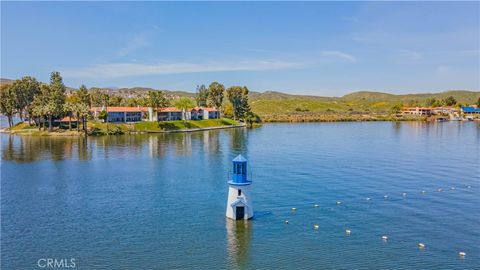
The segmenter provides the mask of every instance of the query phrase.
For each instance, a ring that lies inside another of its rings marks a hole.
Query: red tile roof
[[[183,111],[175,107],[167,107],[165,108],[157,109],[157,112],[181,112]]]
[[[148,107],[107,107],[107,111],[110,112],[148,112]],[[89,110],[95,112],[99,112],[103,110],[103,107],[93,107]]]

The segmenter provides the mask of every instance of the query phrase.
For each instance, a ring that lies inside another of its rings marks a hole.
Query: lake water
[[[365,122],[355,123],[271,124],[250,131],[242,128],[191,133],[99,137],[86,140],[79,138],[26,137],[1,135],[1,230],[1,269],[40,269],[36,263],[40,258],[75,259],[77,269],[335,269],[480,269],[480,122],[420,123]],[[232,159],[238,154],[246,155],[252,175],[255,218],[247,222],[232,222],[225,219],[228,174]],[[423,251],[417,247],[420,242],[425,244]],[[467,254],[462,258],[458,254],[461,250]],[[380,239],[384,235],[389,237],[387,241]],[[346,229],[352,230],[350,235],[345,234]]]

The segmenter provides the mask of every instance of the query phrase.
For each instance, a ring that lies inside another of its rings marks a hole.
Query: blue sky
[[[480,2],[474,2],[256,2],[140,2],[1,2],[1,77],[6,78],[18,78],[24,75],[32,75],[43,81],[48,81],[49,72],[59,70],[68,86],[77,87],[82,83],[88,86],[114,86],[121,87],[144,86],[156,88],[194,91],[196,86],[216,80],[227,85],[245,85],[255,91],[275,90],[291,93],[340,96],[353,91],[370,90],[399,93],[431,92],[452,89],[480,90]]]

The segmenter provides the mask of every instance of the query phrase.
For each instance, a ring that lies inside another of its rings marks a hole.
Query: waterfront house
[[[168,107],[164,108],[160,108],[155,111],[150,107],[148,111],[150,116],[149,119],[151,121],[163,121],[186,120],[197,120],[216,119],[220,118],[220,114],[218,110],[214,108],[204,107],[196,107],[186,110],[185,113],[180,109],[173,107]]]
[[[480,108],[476,108],[472,106],[464,106],[466,107],[462,107],[461,110],[464,115],[480,115]]]
[[[94,119],[98,119],[99,116],[102,111],[106,111],[108,114],[107,118],[109,122],[138,122],[145,118],[148,111],[148,107],[141,107],[136,107],[92,107],[90,110],[93,115]]]
[[[429,107],[411,107],[407,108],[404,108],[402,111],[402,115],[415,115],[424,116],[428,116],[433,114],[433,109]]]
[[[155,114],[152,109],[150,109],[152,117],[150,117],[150,121],[168,121],[181,120],[183,119],[183,115],[182,110],[174,107],[167,107],[165,108],[157,109],[156,113],[156,117],[155,119]]]
[[[439,115],[447,115],[458,112],[457,111],[457,109],[452,107],[436,107],[432,108],[432,114]]]

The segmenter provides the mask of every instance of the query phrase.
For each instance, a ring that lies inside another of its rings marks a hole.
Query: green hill
[[[356,92],[340,97],[322,97],[295,95],[290,95],[276,92],[252,93],[251,98],[251,107],[253,111],[261,116],[265,121],[282,121],[294,119],[309,119],[313,121],[322,115],[330,115],[334,114],[341,115],[380,114],[388,114],[393,106],[399,104],[406,106],[424,106],[427,99],[431,98],[442,99],[452,96],[456,99],[458,104],[475,104],[480,97],[480,92],[455,90],[437,93],[407,94],[403,95],[399,95],[377,92]]]

